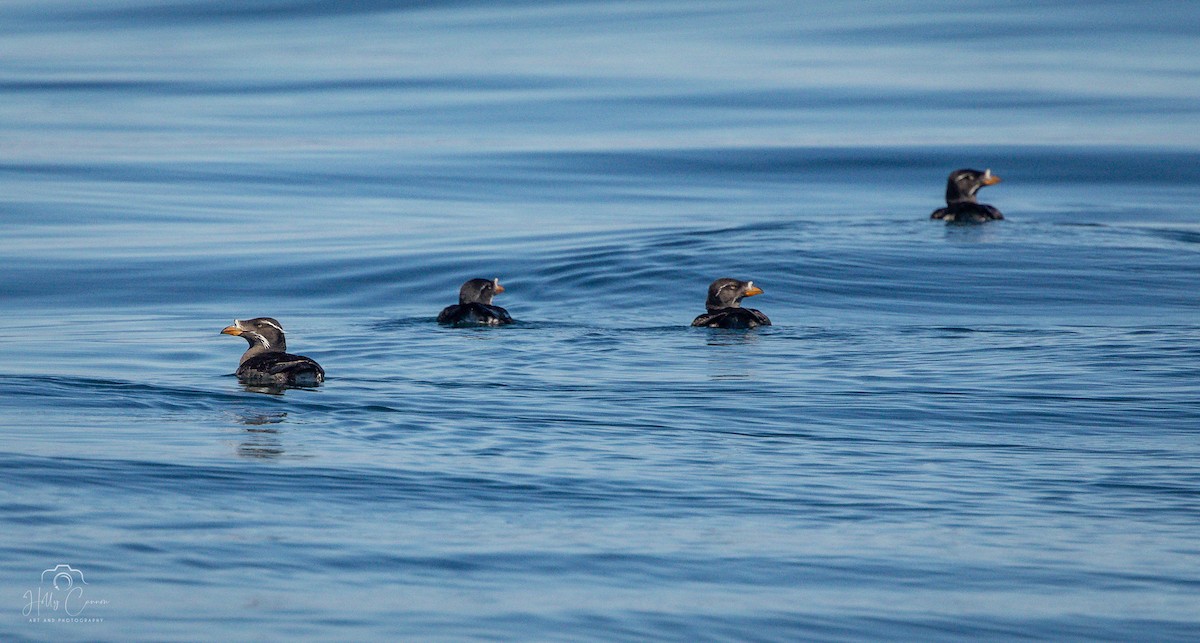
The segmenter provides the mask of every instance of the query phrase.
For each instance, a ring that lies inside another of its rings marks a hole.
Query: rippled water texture
[[[803,639],[1195,640],[1200,634],[1200,327],[1196,284],[1200,256],[1200,9],[1168,2],[1043,7],[1020,2],[342,2],[100,2],[0,3],[0,640]],[[283,322],[291,351],[316,358],[330,378],[317,390],[252,391],[230,376],[246,343],[218,332],[229,323],[265,314]],[[749,301],[775,323],[752,331],[692,329],[709,282],[722,275],[754,280],[766,293]],[[1004,181],[980,192],[1007,220],[971,227],[930,221],[952,169],[989,167]],[[500,278],[512,327],[444,329],[433,319],[470,277]]]

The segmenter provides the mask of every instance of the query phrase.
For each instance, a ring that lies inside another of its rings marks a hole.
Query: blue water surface
[[[1184,3],[873,2],[388,2],[98,0],[0,3],[0,641],[30,640],[1181,640],[1200,637],[1200,67],[1200,8]],[[330,376],[319,389],[251,390],[231,376],[245,343],[218,332],[236,318],[272,315],[288,329],[288,349],[318,359]],[[710,281],[723,275],[754,280],[766,293],[749,301],[775,323],[752,331],[690,329]],[[1007,220],[972,227],[931,221],[951,169],[990,168],[1004,181],[980,192]],[[433,319],[470,277],[501,278],[512,327],[440,328]]]

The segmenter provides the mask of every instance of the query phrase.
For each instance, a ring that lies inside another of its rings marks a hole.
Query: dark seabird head
[[[267,317],[261,317],[244,321],[236,319],[233,324],[223,329],[220,333],[244,337],[248,342],[250,347],[242,357],[242,361],[261,353],[268,352],[286,352],[286,344],[282,327],[277,320]]]
[[[460,287],[459,304],[477,303],[491,306],[494,295],[505,292],[505,288],[499,284],[498,278],[490,280],[480,278],[469,280]]]
[[[999,177],[992,174],[990,169],[981,172],[973,169],[959,169],[949,175],[946,193],[946,201],[948,205],[967,202],[976,203],[976,193],[981,187],[995,184],[1001,181]]]
[[[714,281],[709,288],[706,303],[706,310],[713,311],[723,308],[739,307],[741,300],[746,297],[764,293],[762,289],[754,285],[752,281],[742,281],[730,278],[721,278]]]

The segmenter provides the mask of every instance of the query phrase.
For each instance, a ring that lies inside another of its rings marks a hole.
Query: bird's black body
[[[950,173],[947,184],[946,197],[947,207],[936,209],[931,215],[931,219],[938,219],[951,223],[980,223],[1004,218],[998,209],[990,205],[976,202],[976,193],[982,187],[1000,182],[1000,177],[991,174],[990,168],[982,172],[970,169],[961,169]]]
[[[707,312],[695,318],[691,325],[697,327],[741,329],[772,325],[768,317],[759,310],[741,307],[740,302],[744,297],[762,294],[762,289],[755,286],[749,280],[745,282],[730,278],[720,278],[710,285],[706,302]]]
[[[244,337],[250,345],[249,349],[243,354],[238,368],[235,373],[239,380],[246,384],[272,386],[314,386],[323,382],[325,378],[325,372],[319,364],[308,357],[287,353],[283,330],[278,321],[264,317],[245,321],[235,320],[234,324],[223,329],[221,333]]]
[[[282,352],[267,352],[252,357],[242,362],[236,372],[238,379],[247,384],[290,386],[314,386],[324,381],[324,369],[311,358]]]
[[[1004,218],[999,210],[988,204],[965,202],[948,204],[947,207],[938,209],[932,214],[930,218],[943,220],[949,223],[981,223],[993,220],[1000,220]]]
[[[692,326],[716,328],[740,329],[771,325],[771,321],[760,311],[755,309],[735,307],[733,308],[723,308],[700,315],[692,322]]]
[[[497,280],[473,279],[464,283],[460,289],[459,303],[447,307],[438,315],[437,322],[450,325],[498,325],[514,323],[506,309],[492,304],[493,297],[505,290]]]
[[[502,307],[474,302],[452,305],[442,310],[437,319],[438,323],[454,325],[498,325],[512,323],[513,320],[508,312]]]

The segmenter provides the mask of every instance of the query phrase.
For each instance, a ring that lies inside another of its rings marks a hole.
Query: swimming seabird
[[[752,281],[742,281],[730,278],[719,278],[709,286],[706,304],[707,313],[696,317],[691,326],[735,329],[771,325],[771,321],[759,310],[739,307],[741,300],[746,297],[764,293],[762,289],[754,285]]]
[[[249,348],[242,356],[236,374],[240,381],[247,384],[312,386],[324,382],[325,376],[323,368],[313,360],[307,357],[287,353],[284,332],[278,321],[267,316],[248,320],[235,320],[233,324],[223,329],[220,333],[243,337],[249,342]]]
[[[449,306],[442,310],[437,319],[437,323],[456,325],[497,325],[514,323],[508,311],[501,307],[492,305],[493,296],[506,291],[496,278],[491,280],[478,278],[469,280],[460,287],[459,304]]]
[[[976,199],[976,193],[981,187],[995,184],[1002,180],[988,169],[982,172],[971,169],[959,169],[949,175],[946,192],[947,207],[937,209],[931,214],[931,218],[957,223],[977,223],[1004,218],[1000,211],[991,205],[978,203]]]

